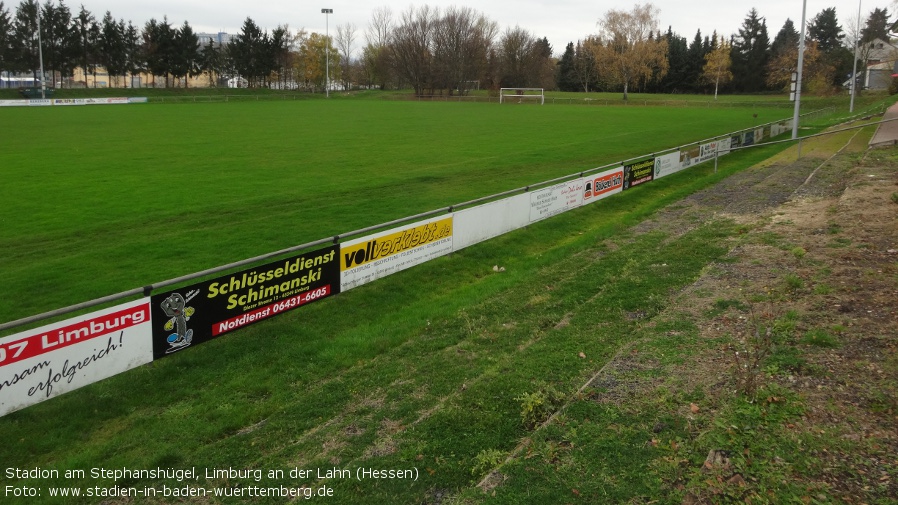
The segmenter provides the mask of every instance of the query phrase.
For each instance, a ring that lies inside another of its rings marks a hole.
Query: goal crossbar
[[[544,104],[545,99],[544,94],[544,88],[522,88],[500,88],[499,99],[500,104],[511,99],[518,99],[518,104],[524,99],[538,100],[541,105]]]

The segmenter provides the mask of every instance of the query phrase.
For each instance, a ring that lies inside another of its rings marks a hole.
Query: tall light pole
[[[41,14],[40,3],[36,1],[37,9],[37,25],[38,43],[40,66],[40,76],[41,96],[42,100],[46,98],[45,93],[45,88],[44,71],[42,53],[41,30],[41,26],[40,22]]]
[[[804,50],[805,50],[806,4],[807,0],[803,0],[803,4],[801,30],[798,53],[796,89],[795,90],[795,102],[793,118],[793,123],[792,140],[797,139],[798,135],[800,108],[800,102],[803,70]]]
[[[326,18],[326,83],[326,98],[329,98],[329,36],[328,15],[333,13],[333,9],[322,8],[321,12],[325,14]]]
[[[856,27],[856,33],[854,57],[854,62],[851,85],[850,113],[854,112],[855,99],[857,91],[857,67],[860,36],[861,0],[859,0],[858,17]]]

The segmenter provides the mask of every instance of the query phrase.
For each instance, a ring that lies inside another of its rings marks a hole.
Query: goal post
[[[522,103],[526,100],[531,100],[543,105],[545,101],[544,92],[544,88],[500,88],[499,97],[499,103],[511,102],[512,103]]]

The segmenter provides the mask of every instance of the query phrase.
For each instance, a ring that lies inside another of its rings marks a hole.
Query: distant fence
[[[0,107],[23,107],[46,106],[73,106],[96,105],[121,105],[137,103],[147,103],[148,99],[144,97],[106,97],[104,98],[83,98],[53,99],[49,98],[43,99],[30,99],[0,100]]]
[[[792,130],[791,120],[782,120],[641,156],[446,207],[322,239],[22,319],[0,324],[0,331],[29,324],[121,300],[139,298],[118,305],[0,338],[0,416],[186,349],[228,333],[500,235],[639,186],[750,146]]]

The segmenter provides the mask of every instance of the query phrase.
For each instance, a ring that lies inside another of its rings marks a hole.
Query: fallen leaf
[[[690,405],[690,409],[693,414],[699,413],[700,409],[696,404],[692,403]]]

